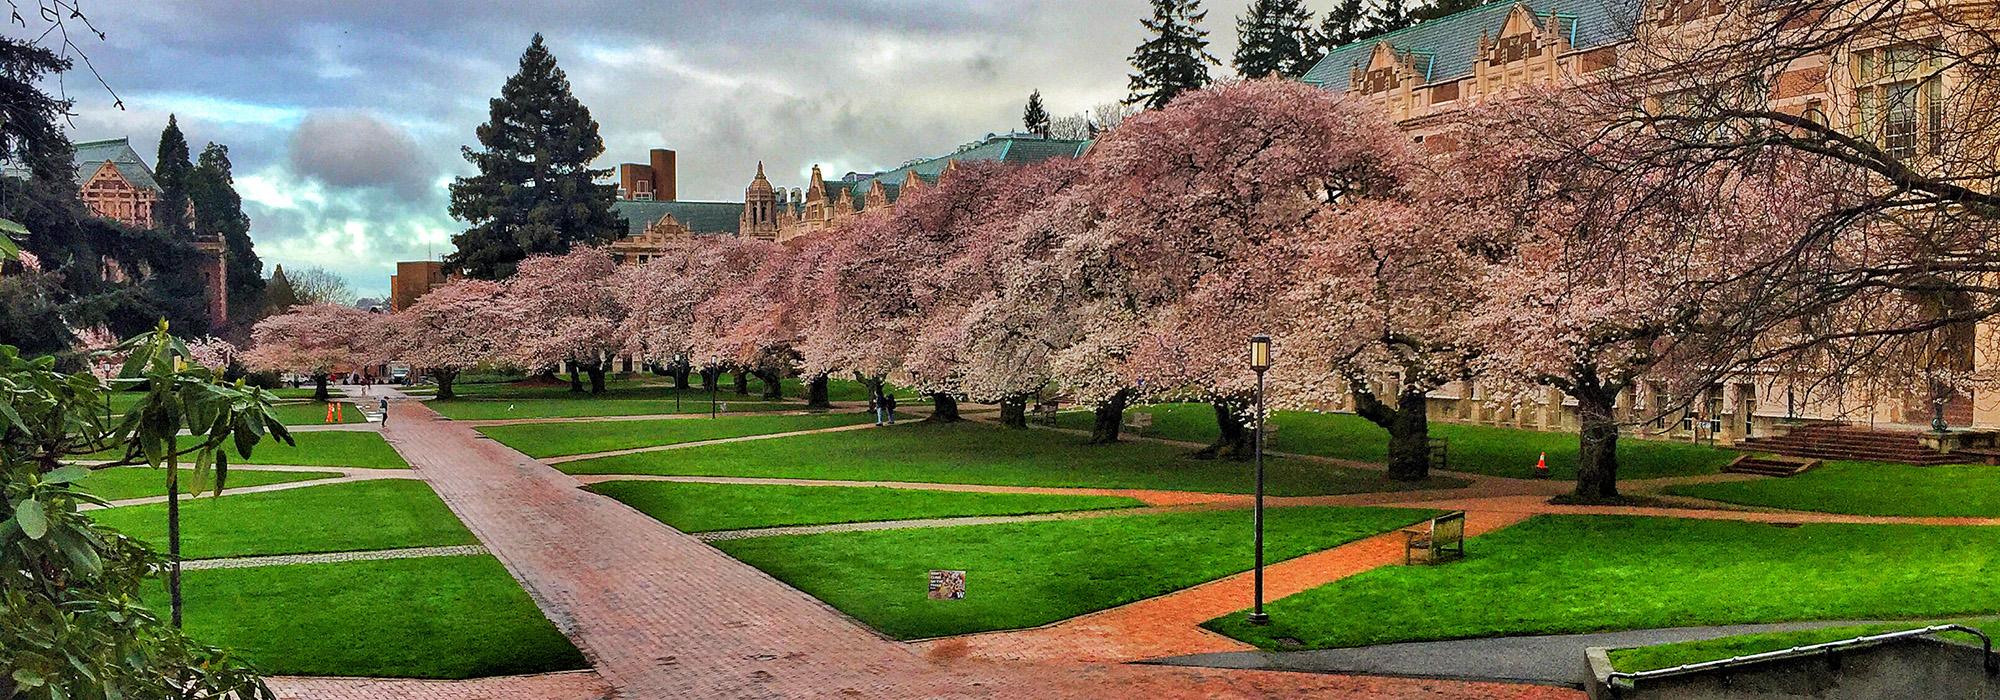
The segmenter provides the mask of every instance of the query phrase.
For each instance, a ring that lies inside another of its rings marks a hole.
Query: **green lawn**
[[[1269,649],[1285,636],[1302,641],[1310,649],[1410,641],[1806,620],[1900,619],[1984,613],[2000,607],[2000,592],[1989,584],[2000,568],[2000,528],[1820,524],[1788,527],[1728,521],[1602,516],[1543,516],[1469,541],[1469,560],[1435,567],[1385,567],[1267,604],[1273,625],[1252,628],[1235,613],[1206,623],[1208,628]]]
[[[1123,508],[1141,506],[1140,500],[1120,497],[983,493],[864,487],[717,484],[644,481],[595,483],[588,490],[616,499],[686,533],[769,527],[965,516],[1006,515]]]
[[[458,679],[579,669],[587,666],[581,655],[542,614],[496,559],[486,555],[193,571],[183,574],[187,632],[194,639],[235,650],[265,674],[440,678]],[[163,615],[168,606],[163,587],[149,587],[146,603]]]
[[[165,470],[142,466],[104,469],[95,471],[79,485],[93,495],[106,500],[119,500],[165,495]],[[254,486],[338,477],[339,473],[323,472],[286,472],[231,469],[225,493],[230,489]],[[193,469],[180,469],[180,481],[184,494],[193,482]]]
[[[258,443],[249,459],[241,459],[232,447],[229,456],[231,464],[310,466],[330,466],[364,468],[407,469],[409,465],[378,433],[370,431],[322,431],[292,433],[296,446],[288,445],[267,436]],[[96,460],[109,460],[123,457],[122,452],[101,452],[84,457]]]
[[[1922,628],[1934,624],[1957,623],[1980,629],[1991,635],[2000,634],[2000,621],[1992,617],[1831,627],[1809,630],[1752,634],[1644,647],[1610,650],[1609,656],[1615,669],[1628,672],[1641,672],[1698,662],[1787,649],[1793,647],[1883,633]],[[1975,637],[1948,631],[1944,636],[1958,636],[1973,642]]]
[[[1430,423],[1430,436],[1449,439],[1448,458],[1450,470],[1501,476],[1530,477],[1539,454],[1546,452],[1552,479],[1575,479],[1578,442],[1575,433],[1538,431],[1438,422]],[[1386,462],[1387,432],[1357,416],[1343,413],[1276,412],[1271,419],[1277,427],[1268,448],[1273,450],[1373,462]],[[1713,473],[1738,456],[1739,452],[1680,442],[1627,438],[1619,440],[1620,478],[1635,479]],[[1212,407],[1204,404],[1168,404],[1133,409],[1154,414],[1154,424],[1143,432],[1144,436],[1203,442],[1213,441],[1218,433]],[[1092,416],[1083,412],[1060,413],[1057,424],[1067,428],[1089,429]]]
[[[697,418],[492,426],[480,428],[481,433],[534,457],[584,454],[632,448],[667,445],[733,437],[779,433],[869,423],[874,419],[864,413],[830,413],[804,416],[726,416],[713,419]]]
[[[977,422],[942,424],[914,422],[886,428],[703,446],[566,463],[558,467],[574,474],[643,474],[773,477],[1067,487],[1130,488],[1213,492],[1248,493],[1254,489],[1254,468],[1246,461],[1193,459],[1185,448],[1144,441],[1129,441],[1112,445],[1085,445],[1078,436],[1039,430],[1012,430]],[[1380,473],[1296,459],[1269,459],[1266,464],[1269,492],[1275,495],[1316,495],[1426,488],[1458,488],[1465,482],[1439,477],[1416,485],[1392,481]]]
[[[1798,476],[1723,483],[1679,485],[1667,488],[1668,493],[1746,505],[1847,514],[1895,516],[2000,517],[2000,466],[1969,465],[1955,466],[1918,466],[1903,464],[1832,461]]]
[[[549,398],[523,399],[455,399],[448,401],[430,401],[425,404],[446,417],[458,420],[494,420],[536,418],[565,418],[644,415],[705,414],[711,412],[707,394],[690,395],[679,403],[672,399]],[[718,404],[718,410],[733,412],[796,410],[803,409],[803,404],[732,400],[724,396]]]
[[[327,423],[326,418],[327,404],[322,402],[288,403],[274,405],[274,411],[281,422],[287,425],[318,425]],[[362,411],[352,402],[342,402],[340,420],[333,421],[339,423],[365,423],[366,419]]]
[[[183,557],[193,559],[372,550],[411,547],[474,544],[478,542],[424,482],[412,480],[381,480],[307,487],[264,493],[239,494],[183,500],[181,507]],[[90,515],[99,522],[165,548],[166,504],[150,504],[93,511]]]
[[[1116,515],[1082,520],[757,538],[716,542],[716,546],[893,637],[910,639],[1035,626],[1171,592],[1248,569],[1251,565],[1248,509],[1156,515]],[[1280,561],[1404,526],[1432,514],[1426,511],[1355,508],[1280,508],[1267,511],[1267,561]],[[965,599],[934,601],[927,598],[927,572],[935,568],[967,571]]]

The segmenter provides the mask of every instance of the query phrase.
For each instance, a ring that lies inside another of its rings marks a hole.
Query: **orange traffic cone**
[[[1537,464],[1535,466],[1535,473],[1538,478],[1549,478],[1549,470],[1546,461],[1546,452],[1542,452],[1538,458]]]
[[[333,403],[335,422],[344,422],[344,416],[343,405],[339,403]]]
[[[335,405],[332,403],[328,403],[326,409],[326,415],[323,423],[332,423],[334,420]]]

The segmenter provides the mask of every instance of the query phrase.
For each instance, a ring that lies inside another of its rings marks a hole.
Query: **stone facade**
[[[1302,78],[1310,84],[1360,95],[1381,107],[1413,139],[1435,150],[1450,150],[1457,144],[1445,117],[1488,98],[1527,88],[1569,87],[1614,77],[1660,86],[1645,108],[1656,110],[1694,109],[1699,105],[1683,105],[1668,76],[1649,73],[1643,64],[1675,51],[1696,50],[1720,34],[1727,7],[1718,0],[1519,0],[1490,4],[1333,50]],[[1916,159],[1926,155],[1940,136],[1942,97],[1954,89],[1955,72],[1938,70],[1913,53],[1909,37],[1880,36],[1795,59],[1778,71],[1766,94],[1747,95],[1779,111],[1806,116],[1874,141],[1893,154]],[[1800,421],[1838,421],[1876,425],[1913,426],[1929,424],[1932,412],[1929,388],[1881,385],[1864,380],[1836,387],[1796,386],[1775,376],[1749,373],[1712,385],[1674,417],[1653,417],[1658,408],[1680,403],[1658,385],[1645,384],[1620,396],[1617,410],[1641,435],[1726,441],[1779,432]],[[1539,429],[1575,430],[1574,403],[1551,389],[1536,397],[1495,397],[1475,383],[1462,382],[1431,393],[1432,415],[1441,419]],[[1954,426],[2000,426],[2000,396],[1955,395],[1944,406],[1945,419]],[[1989,342],[1996,328],[1984,323],[1966,353]],[[1395,391],[1394,377],[1383,377],[1380,391]],[[1987,366],[1987,357],[1969,355],[1964,363]]]
[[[128,138],[121,138],[73,143],[80,200],[96,215],[133,228],[146,229],[155,226],[156,205],[162,193],[152,170],[131,146]],[[208,299],[208,310],[211,326],[225,326],[229,319],[227,284],[226,245],[218,237],[197,236],[193,243],[198,253],[197,272]],[[103,263],[102,273],[107,280],[121,281],[148,274],[151,270],[126,270],[107,258]]]

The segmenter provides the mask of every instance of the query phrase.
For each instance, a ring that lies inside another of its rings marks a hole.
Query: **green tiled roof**
[[[1015,134],[990,135],[978,142],[951,154],[921,160],[890,170],[862,177],[857,182],[864,183],[871,179],[880,180],[890,189],[891,200],[909,172],[915,172],[920,179],[934,183],[951,161],[999,161],[1016,164],[1031,163],[1058,157],[1077,157],[1087,150],[1091,142],[1082,140],[1044,139],[1034,136]],[[857,186],[865,192],[866,185]]]
[[[76,182],[80,185],[107,161],[115,163],[121,174],[136,187],[156,191],[160,189],[152,169],[130,145],[127,137],[73,143]],[[3,174],[14,177],[26,177],[27,171],[16,164],[10,163],[5,166]]]
[[[744,206],[743,202],[655,201],[620,200],[613,203],[613,211],[627,220],[629,236],[643,233],[645,228],[669,212],[694,234],[734,234],[738,232]]]
[[[1524,5],[1544,22],[1552,15],[1559,19],[1573,50],[1584,50],[1616,43],[1630,37],[1642,10],[1642,0],[1519,0],[1495,2],[1334,49],[1303,76],[1302,81],[1337,91],[1347,90],[1353,71],[1365,68],[1378,44],[1386,42],[1398,52],[1415,57],[1415,69],[1424,74],[1424,84],[1472,76],[1482,35],[1495,40],[1514,6]]]

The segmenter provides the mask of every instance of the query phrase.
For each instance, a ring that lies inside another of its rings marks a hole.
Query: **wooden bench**
[[[1054,400],[1037,401],[1033,408],[1033,412],[1038,420],[1044,424],[1052,427],[1058,425],[1058,415],[1060,411],[1059,402]]]
[[[1428,521],[1423,526],[1401,529],[1406,536],[1406,565],[1414,564],[1414,553],[1419,550],[1427,551],[1427,563],[1436,563],[1450,559],[1464,558],[1465,513],[1461,511],[1444,514]]]

